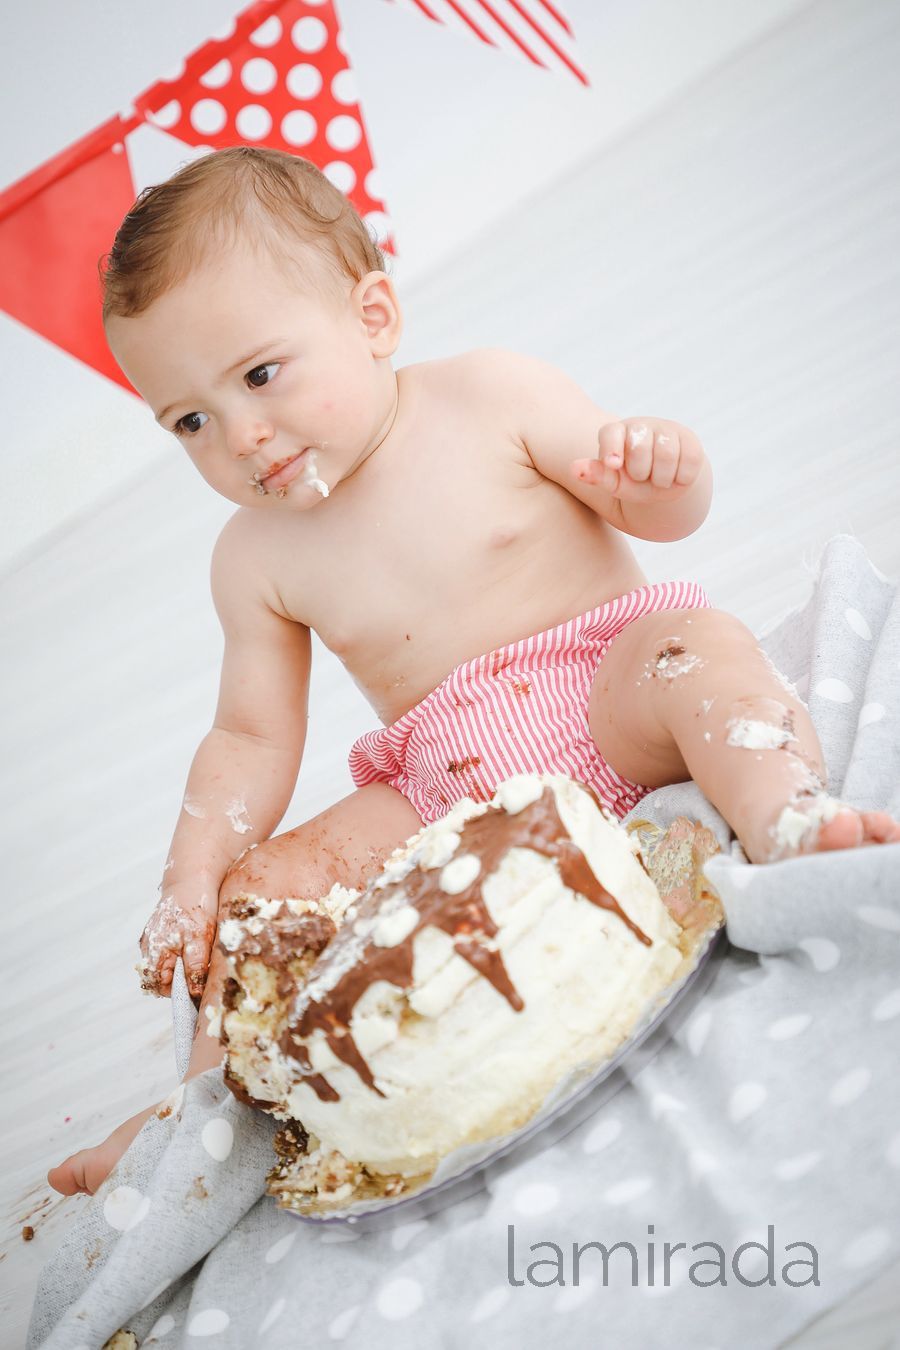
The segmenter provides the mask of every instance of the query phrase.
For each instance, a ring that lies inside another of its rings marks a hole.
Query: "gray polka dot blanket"
[[[683,813],[715,830],[723,850],[707,867],[726,909],[727,928],[700,996],[669,1022],[655,1053],[626,1060],[595,1105],[484,1170],[430,1212],[401,1211],[377,1228],[305,1222],[279,1209],[264,1192],[275,1124],[230,1096],[217,1069],[191,1082],[168,1119],[152,1117],[110,1178],[85,1208],[41,1276],[27,1346],[56,1350],[96,1350],[121,1329],[116,1345],[281,1350],[339,1345],[375,1350],[470,1350],[474,1346],[543,1348],[563,1339],[571,1350],[777,1346],[900,1257],[900,844],[749,866],[733,846],[727,826],[691,783],[657,791],[638,810],[663,824]],[[761,639],[772,660],[807,701],[824,747],[831,791],[856,806],[900,811],[900,606],[895,585],[872,566],[857,541],[841,535],[827,544],[811,599]],[[173,1002],[177,1048],[183,1063],[194,1013],[182,983]]]

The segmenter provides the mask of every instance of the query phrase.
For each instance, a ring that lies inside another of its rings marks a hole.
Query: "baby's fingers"
[[[215,931],[215,921],[209,920],[203,928],[198,928],[185,944],[183,956],[186,977],[190,994],[195,995],[201,994],[206,981]]]
[[[677,473],[674,481],[679,486],[688,486],[695,481],[700,471],[703,461],[703,450],[699,440],[689,429],[682,429],[680,436],[680,449]]]
[[[603,461],[597,459],[583,458],[572,462],[572,470],[578,479],[594,487],[599,487],[606,491],[614,494],[618,487],[621,476],[617,470],[608,468]]]
[[[653,429],[645,423],[637,420],[624,423],[625,430],[624,469],[633,481],[642,483],[650,480],[654,458],[654,436]]]
[[[674,432],[657,431],[653,443],[651,481],[655,486],[662,488],[671,488],[676,481],[680,460],[680,446],[678,434]]]

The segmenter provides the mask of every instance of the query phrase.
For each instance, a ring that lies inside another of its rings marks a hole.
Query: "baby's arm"
[[[696,434],[676,422],[655,418],[622,418],[599,408],[569,376],[542,360],[499,349],[489,349],[475,354],[482,362],[536,469],[546,477],[560,484],[619,530],[639,538],[665,542],[681,538],[696,530],[708,514],[712,488],[711,468]]]
[[[311,644],[309,629],[280,615],[244,519],[238,513],[223,530],[212,558],[212,590],[225,638],[219,698],[213,726],[200,745],[194,757],[162,882],[161,897],[141,937],[143,988],[157,994],[169,993],[176,956],[182,954],[192,995],[202,991],[215,934],[219,887],[230,864],[248,847],[270,836],[287,808],[299,770],[306,733]]]

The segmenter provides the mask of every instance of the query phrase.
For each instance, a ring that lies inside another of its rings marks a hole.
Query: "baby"
[[[826,796],[822,753],[807,711],[740,621],[714,608],[697,584],[645,581],[626,536],[670,542],[697,530],[709,508],[712,471],[695,433],[671,421],[604,412],[564,374],[536,359],[492,348],[394,370],[402,312],[381,254],[349,202],[307,161],[270,150],[237,148],[210,154],[143,194],[123,223],[103,271],[105,332],[119,366],[214,489],[239,507],[220,534],[212,559],[212,591],[226,641],[214,724],[195,754],[163,877],[162,896],[141,937],[144,988],[167,994],[178,955],[202,1014],[219,1003],[223,958],[213,947],[218,909],[244,890],[274,898],[324,894],[334,883],[359,887],[398,845],[465,795],[484,801],[513,772],[559,771],[588,784],[618,817],[658,786],[693,778],[730,824],[753,863],[795,853],[900,839],[900,826],[884,813],[856,811]],[[311,821],[271,839],[291,799],[305,744],[312,630],[339,657],[384,724],[351,747],[350,768],[356,790]],[[65,1193],[96,1190],[154,1107],[49,1172],[50,1184]],[[219,1062],[219,1043],[196,1036],[188,1077]]]

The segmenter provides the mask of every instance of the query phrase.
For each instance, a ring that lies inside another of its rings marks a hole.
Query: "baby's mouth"
[[[265,476],[255,471],[249,482],[256,490],[259,495],[265,495],[272,489],[277,491],[285,487],[302,469],[304,457],[307,453],[307,448],[291,456],[278,461],[270,467]]]

